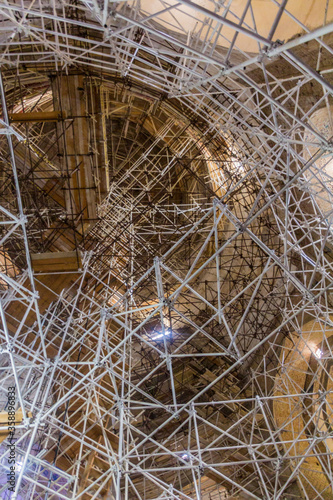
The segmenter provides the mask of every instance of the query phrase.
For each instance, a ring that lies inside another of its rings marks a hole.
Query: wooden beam
[[[50,272],[55,273],[53,272],[69,271],[74,272],[78,271],[81,266],[81,260],[80,255],[75,251],[71,251],[69,252],[51,252],[36,254],[31,254],[31,259],[33,270],[36,272],[43,272],[47,273]]]
[[[91,452],[88,459],[83,473],[82,476],[79,481],[79,490],[78,492],[79,494],[83,492],[86,486],[86,484],[90,475],[91,470],[94,462],[95,457],[97,453],[97,449],[96,451]],[[98,440],[98,444],[99,444],[101,440],[101,436]]]
[[[67,113],[63,111],[52,111],[48,112],[33,112],[27,113],[23,112],[19,113],[10,113],[9,118],[10,122],[56,122],[67,118]]]
[[[6,411],[1,411],[0,414],[0,443],[5,440],[9,433],[8,428],[9,423],[8,422],[8,412]],[[18,409],[15,413],[15,421],[11,422],[10,425],[16,425],[22,423],[23,419],[22,409]],[[30,419],[32,417],[32,413],[28,411],[27,415]]]

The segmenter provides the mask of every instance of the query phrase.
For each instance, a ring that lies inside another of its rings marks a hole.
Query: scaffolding
[[[206,500],[243,499],[331,499],[333,494],[333,379],[331,374],[333,341],[332,287],[333,237],[332,229],[333,41],[332,2],[317,2],[321,25],[309,29],[302,12],[295,13],[292,1],[269,0],[270,17],[260,25],[258,0],[196,3],[189,0],[150,2],[69,1],[33,2],[0,2],[0,89],[1,105],[0,136],[0,493],[4,499]],[[10,456],[14,448],[14,491],[9,490]],[[14,400],[15,428],[10,432],[7,418]],[[288,39],[280,41],[281,26],[288,26]]]

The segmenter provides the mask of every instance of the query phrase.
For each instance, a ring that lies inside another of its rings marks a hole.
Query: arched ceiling
[[[239,32],[235,41],[235,47],[246,53],[258,53],[259,49],[258,42],[255,38],[249,39],[245,30],[254,30],[263,38],[287,41],[302,33],[304,29],[312,31],[321,26],[332,21],[333,15],[333,8],[330,2],[324,0],[310,1],[305,3],[300,0],[289,0],[287,7],[285,2],[273,2],[269,0],[254,0],[249,3],[245,0],[237,0],[227,3],[215,4],[209,0],[196,0],[192,2],[187,0],[179,2],[175,1],[169,2],[167,5],[159,0],[142,0],[141,7],[146,16],[158,16],[158,20],[165,29],[169,29],[187,37],[195,36],[203,41],[210,38],[218,46],[228,48],[235,37],[234,26],[241,23],[245,33]],[[220,32],[218,15],[222,17],[225,21],[224,29]],[[208,17],[211,22],[206,22]],[[215,31],[213,38],[211,33]]]

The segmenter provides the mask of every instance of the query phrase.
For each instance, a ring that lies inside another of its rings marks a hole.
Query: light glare
[[[323,354],[321,350],[318,348],[315,352],[315,356],[317,359],[321,359]]]
[[[21,470],[23,465],[23,461],[19,460],[21,461],[17,461],[15,465],[16,466],[15,468],[17,473],[19,473]]]
[[[151,337],[153,339],[151,340],[156,340],[162,338],[163,338],[163,333],[161,332],[156,334]],[[166,335],[164,336],[169,336],[171,333],[172,332],[168,329],[166,329],[164,333]]]

